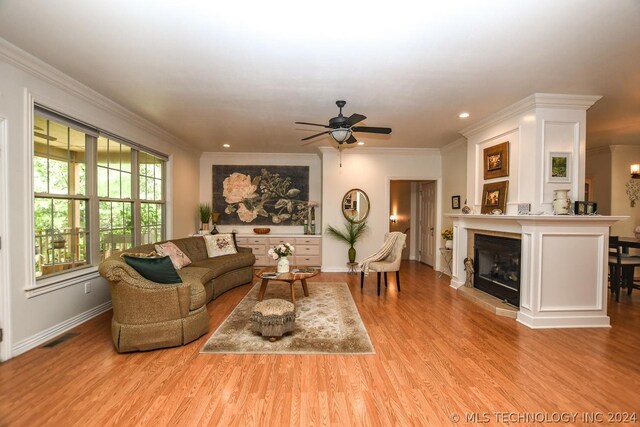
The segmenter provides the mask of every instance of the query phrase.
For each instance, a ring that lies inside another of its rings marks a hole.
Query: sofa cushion
[[[206,247],[204,240],[202,236],[196,236],[194,237],[190,237],[179,239],[172,239],[171,241],[184,253],[190,258],[192,262],[193,262],[208,258]]]
[[[238,252],[237,254],[229,255],[225,255],[195,262],[187,268],[200,267],[211,269],[211,278],[215,278],[230,271],[251,266],[255,263],[255,256],[249,252]]]
[[[216,257],[238,253],[234,241],[232,234],[225,234],[222,233],[214,235],[205,235],[204,238],[209,259],[210,258]]]
[[[126,263],[136,270],[139,274],[148,280],[162,284],[170,284],[183,283],[180,277],[177,273],[169,257],[168,256],[155,258],[143,258],[125,255],[123,257]]]
[[[169,256],[175,268],[178,270],[192,263],[187,255],[176,246],[172,241],[167,242],[155,245],[156,250],[160,255],[165,256]]]

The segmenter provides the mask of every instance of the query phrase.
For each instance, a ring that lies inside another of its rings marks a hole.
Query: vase
[[[568,195],[570,189],[564,189],[560,190],[554,190],[554,199],[552,205],[554,214],[559,215],[568,215],[570,212],[570,207],[571,201]]]
[[[288,258],[286,256],[284,257],[279,258],[277,265],[277,273],[288,273],[290,268],[290,266]]]
[[[445,240],[445,248],[448,249],[452,249],[453,247],[453,241],[451,240]]]
[[[356,258],[356,251],[354,247],[350,247],[348,251],[348,258],[350,263],[354,263]]]

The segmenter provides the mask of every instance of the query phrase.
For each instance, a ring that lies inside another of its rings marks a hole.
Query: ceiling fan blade
[[[295,124],[301,124],[305,125],[320,126],[325,128],[329,128],[331,127],[326,125],[313,123],[305,122],[295,122]]]
[[[322,135],[330,133],[332,131],[327,131],[323,132],[301,139],[303,141],[309,140]]]
[[[390,134],[392,130],[391,128],[381,127],[371,127],[359,126],[355,126],[350,129],[354,132],[364,132],[369,133],[386,134]]]
[[[346,123],[350,126],[351,126],[362,121],[366,119],[366,116],[360,114],[354,113],[346,120]]]
[[[349,138],[345,141],[347,145],[348,144],[352,144],[357,142],[356,138],[355,138],[352,133]]]

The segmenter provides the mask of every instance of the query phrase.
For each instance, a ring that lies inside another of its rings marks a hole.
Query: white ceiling
[[[615,144],[640,144],[640,0],[625,0],[411,1],[339,1],[305,2],[286,0],[277,2],[239,1],[219,3],[203,0],[176,1],[140,0],[82,1],[0,0],[0,36],[204,151],[221,151],[223,142],[231,144],[231,152],[314,152],[318,146],[331,144],[330,137],[318,138],[317,142],[303,146],[299,140],[323,129],[294,125],[294,121],[326,122],[337,114],[336,99],[346,99],[345,114],[357,112],[369,116],[364,125],[393,127],[390,136],[359,135],[368,147],[440,147],[457,139],[459,130],[535,92],[603,95],[588,112],[588,146]],[[457,118],[461,111],[469,111],[470,119]]]

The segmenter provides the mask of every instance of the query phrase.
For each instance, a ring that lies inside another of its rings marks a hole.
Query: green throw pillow
[[[126,263],[136,270],[139,274],[148,280],[158,283],[165,284],[171,284],[182,283],[182,281],[174,267],[169,256],[150,258],[141,258],[124,255],[123,257]]]

